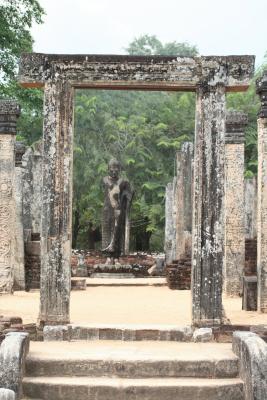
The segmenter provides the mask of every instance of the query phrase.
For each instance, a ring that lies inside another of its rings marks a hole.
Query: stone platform
[[[86,279],[86,283],[87,287],[106,286],[122,287],[127,286],[167,286],[166,278],[162,277],[156,277],[150,278],[152,277],[143,278],[129,277],[130,273],[125,277],[117,277],[123,274],[113,274],[116,276],[105,278],[104,276],[98,277],[91,277]]]
[[[92,274],[91,274],[90,278],[93,279],[106,279],[104,280],[113,279],[120,279],[118,280],[125,279],[131,279],[135,278],[135,275],[131,273],[126,273],[104,272],[96,272]]]

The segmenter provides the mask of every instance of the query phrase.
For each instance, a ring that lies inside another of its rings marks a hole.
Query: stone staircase
[[[31,342],[31,348],[26,363],[26,375],[23,382],[23,387],[25,399],[60,400],[195,400],[244,400],[243,389],[243,383],[238,376],[238,359],[231,350],[231,344],[223,343],[190,343],[171,341],[137,341],[87,340],[89,341],[55,342]]]

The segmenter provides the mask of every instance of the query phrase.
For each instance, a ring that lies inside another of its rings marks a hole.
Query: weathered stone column
[[[25,290],[25,269],[24,246],[23,221],[23,181],[24,171],[22,165],[22,157],[27,147],[21,142],[15,142],[15,165],[14,190],[15,205],[16,219],[14,228],[15,232],[14,260],[14,290]]]
[[[0,103],[0,293],[12,293],[14,281],[14,245],[15,233],[14,229],[15,221],[14,182],[15,160],[15,148],[16,122],[20,112],[17,102],[1,100]]]
[[[196,120],[194,164],[193,222],[192,229],[192,316],[194,325],[206,325],[220,323],[222,319],[222,279],[224,244],[224,150],[225,120],[225,87],[219,84],[212,86],[205,84],[198,86],[196,97]]]
[[[245,179],[244,189],[245,205],[245,239],[255,239],[257,236],[257,178],[254,176],[253,178]]]
[[[173,182],[169,182],[166,187],[165,198],[165,243],[164,247],[165,251],[166,263],[167,265],[171,263],[173,259],[172,257],[173,255],[172,247],[173,247],[173,210]]]
[[[176,196],[177,202],[176,210],[177,208],[176,225],[176,258],[180,259],[184,257],[186,252],[186,245],[188,240],[191,235],[192,227],[192,173],[193,151],[193,144],[190,142],[186,142],[181,146],[181,150],[177,152],[176,156],[177,184],[177,192]]]
[[[40,294],[40,312],[39,319],[41,324],[48,324],[69,323],[70,282],[71,233],[72,207],[72,180],[73,112],[73,89],[66,81],[60,80],[55,83],[50,81],[45,84],[44,117],[43,184],[43,201],[41,225],[41,271]]]
[[[225,153],[225,248],[224,271],[224,289],[227,295],[232,296],[240,296],[242,292],[242,288],[245,262],[245,217],[244,194],[244,129],[248,122],[247,114],[241,112],[229,111],[226,118]]]
[[[258,116],[258,218],[257,241],[257,261],[258,283],[258,310],[262,312],[267,312],[267,69],[261,79],[257,81],[257,93],[259,94],[261,102],[261,107]]]

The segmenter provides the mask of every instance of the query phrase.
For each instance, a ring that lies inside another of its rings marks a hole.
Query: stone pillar
[[[258,116],[258,218],[257,241],[257,262],[258,284],[258,311],[267,313],[267,69],[261,79],[257,81],[257,92],[260,96],[261,104],[260,110]]]
[[[253,178],[245,179],[244,189],[245,203],[245,238],[248,239],[255,239],[257,236],[257,179],[258,178],[254,177]]]
[[[17,102],[1,100],[0,103],[0,293],[12,293],[14,281],[14,248],[15,232],[14,228],[15,222],[14,180],[15,160],[15,146],[16,122],[20,112]]]
[[[34,234],[40,234],[41,228],[41,219],[42,197],[42,163],[43,153],[42,149],[43,145],[41,139],[33,145],[27,149],[22,159],[22,164],[24,172],[23,181],[23,224],[25,232],[25,239],[26,241],[28,231]]]
[[[15,202],[16,218],[15,227],[14,225],[15,233],[14,263],[14,290],[25,290],[25,264],[24,251],[23,218],[23,177],[24,173],[22,165],[22,157],[26,149],[25,145],[21,142],[15,142],[15,167],[14,192]]]
[[[176,232],[176,257],[178,260],[184,257],[188,249],[188,241],[190,241],[192,228],[192,173],[193,151],[193,144],[190,142],[184,142],[180,151],[178,151],[176,155],[177,175],[177,190],[176,197],[177,201]]]
[[[166,187],[165,198],[165,245],[164,247],[165,251],[166,263],[167,265],[171,263],[172,263],[172,255],[173,235],[173,182],[169,182]]]
[[[41,324],[63,324],[69,322],[71,254],[72,189],[73,141],[73,89],[67,82],[60,80],[55,83],[50,81],[45,85],[44,108],[43,175],[43,201],[41,225],[41,271],[40,294],[40,312],[39,319]]]
[[[196,120],[194,164],[193,222],[192,229],[192,316],[194,325],[213,325],[222,322],[222,280],[224,245],[224,152],[225,118],[225,87],[221,85],[211,86],[203,84],[198,87],[196,97]]]
[[[245,261],[245,218],[244,195],[244,129],[248,122],[247,114],[241,112],[229,111],[226,118],[225,153],[225,248],[224,271],[224,290],[228,296],[240,296],[242,293],[243,280]]]

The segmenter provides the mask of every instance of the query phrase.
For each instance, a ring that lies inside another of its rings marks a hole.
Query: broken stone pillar
[[[260,96],[261,104],[260,110],[258,116],[258,218],[257,241],[257,263],[258,285],[258,310],[267,313],[267,69],[263,74],[262,78],[257,81],[257,92]]]
[[[232,296],[239,296],[242,294],[243,280],[245,261],[245,218],[244,195],[244,130],[248,122],[247,114],[235,111],[228,111],[226,119],[225,150],[225,249],[224,272],[224,290],[227,295]]]
[[[27,147],[21,142],[15,142],[15,165],[14,190],[15,204],[16,220],[14,229],[15,229],[14,261],[14,290],[25,290],[25,260],[24,256],[23,223],[23,194],[22,196],[23,188],[23,179],[24,173],[22,165],[22,157]]]
[[[0,293],[12,293],[14,281],[14,252],[15,232],[14,228],[15,224],[15,212],[14,189],[15,161],[15,146],[16,124],[20,111],[19,107],[16,101],[1,100],[0,103]]]
[[[176,260],[185,257],[186,253],[190,253],[190,248],[192,225],[192,173],[193,151],[193,144],[190,142],[184,142],[180,151],[178,151],[176,155],[177,175],[177,184],[176,199],[177,203],[176,208],[177,212],[176,219]]]
[[[224,246],[224,156],[225,116],[225,87],[221,84],[214,85],[202,84],[197,88],[196,99],[196,122],[194,164],[193,220],[192,231],[192,316],[194,325],[213,325],[222,322],[222,281]]]
[[[39,319],[41,324],[51,325],[69,323],[70,286],[71,270],[71,230],[72,208],[72,185],[73,121],[73,94],[74,90],[66,80],[46,82],[44,93],[44,121],[43,166],[43,197],[41,227],[41,271],[40,294],[40,310]]]

